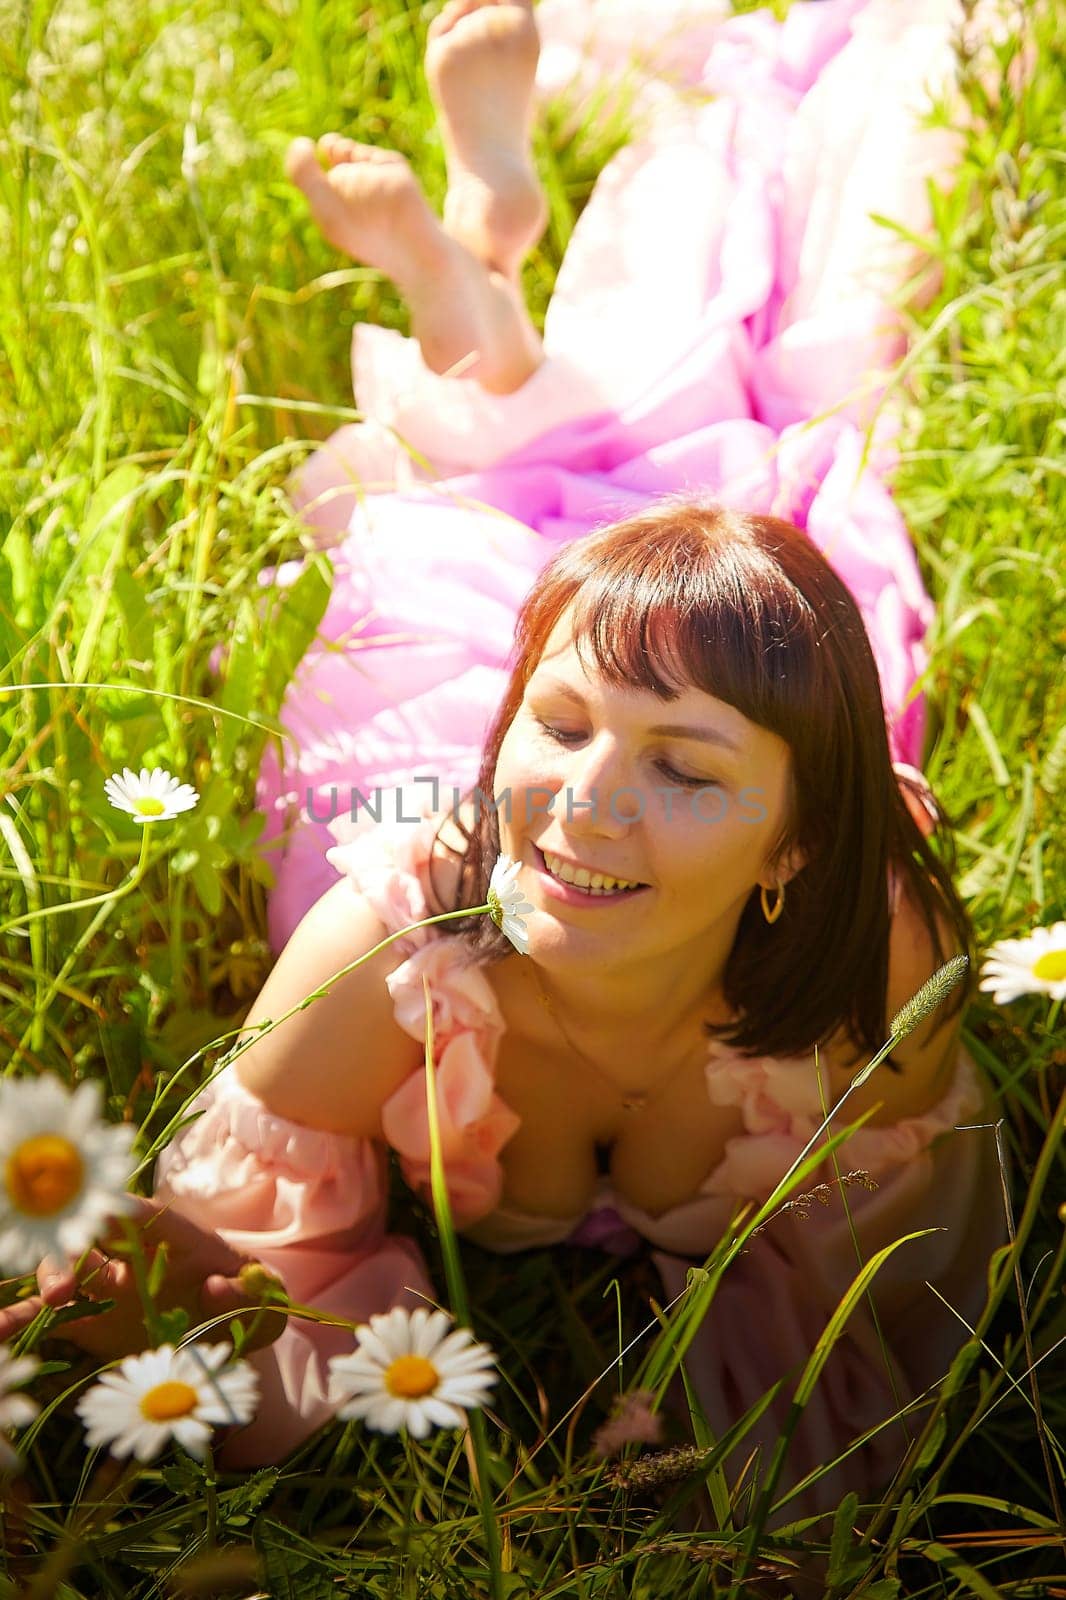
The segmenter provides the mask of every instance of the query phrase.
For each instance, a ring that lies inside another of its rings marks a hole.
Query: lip
[[[651,886],[643,885],[640,889],[629,891],[624,890],[606,894],[591,895],[552,876],[547,868],[542,851],[536,845],[532,845],[534,860],[533,864],[545,894],[563,904],[585,908],[614,906],[626,901],[631,902]]]

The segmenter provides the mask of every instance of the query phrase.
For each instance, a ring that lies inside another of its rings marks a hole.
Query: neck
[[[729,939],[723,951],[709,949],[704,937],[698,959],[686,959],[674,951],[658,960],[642,960],[638,965],[588,971],[571,963],[553,962],[550,956],[536,960],[535,982],[569,1030],[583,1037],[632,1038],[648,1045],[675,1040],[679,1032],[696,1017],[720,1022],[730,1015],[722,990],[725,968],[733,938]]]

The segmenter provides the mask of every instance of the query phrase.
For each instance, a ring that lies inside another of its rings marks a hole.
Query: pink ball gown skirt
[[[284,701],[285,752],[266,751],[256,797],[268,820],[262,843],[278,879],[269,904],[270,943],[279,952],[305,911],[337,878],[324,853],[335,841],[325,823],[369,801],[395,816],[394,788],[417,775],[460,786],[474,783],[482,740],[502,695],[516,612],[535,575],[563,543],[678,491],[803,526],[860,603],[880,672],[892,757],[920,763],[924,707],[915,686],[926,662],[922,641],[932,615],[907,530],[884,481],[893,461],[890,378],[904,346],[891,300],[908,268],[908,248],[874,214],[918,233],[928,224],[927,180],[949,166],[950,136],[921,129],[920,109],[950,74],[953,6],[942,0],[830,0],[796,4],[783,24],[765,12],[734,18],[711,0],[546,0],[537,13],[542,35],[540,90],[574,97],[622,74],[634,38],[649,41],[635,75],[639,135],[605,167],[569,244],[546,320],[544,365],[513,395],[491,396],[469,379],[432,375],[414,342],[375,326],[356,327],[352,355],[356,402],[367,420],[341,429],[310,458],[295,487],[296,499],[330,551],[336,578],[318,639],[305,655]],[[276,582],[292,583],[302,562],[277,568]]]

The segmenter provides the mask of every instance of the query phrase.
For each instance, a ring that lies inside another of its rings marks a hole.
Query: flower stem
[[[469,1304],[450,1206],[441,1143],[436,1087],[432,1002],[428,981],[423,975],[426,1020],[425,1029],[425,1057],[427,1112],[430,1144],[430,1167],[431,1193],[440,1239],[446,1279],[452,1311],[460,1325],[470,1326]],[[488,1444],[483,1417],[478,1408],[468,1416],[469,1435],[476,1467],[477,1487],[486,1544],[492,1600],[503,1600],[500,1533],[494,1505]]]
[[[41,907],[26,913],[0,926],[0,934],[4,934],[16,928],[45,917],[82,909],[95,905],[111,904],[127,894],[141,881],[146,871],[148,850],[148,825],[143,825],[142,830],[141,847],[139,859],[131,875],[114,889],[78,901]],[[91,932],[99,925],[98,919],[94,919]]]

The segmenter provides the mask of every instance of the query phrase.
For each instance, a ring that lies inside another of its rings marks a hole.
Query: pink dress
[[[688,1269],[718,1244],[740,1200],[765,1199],[823,1120],[813,1058],[744,1058],[718,1042],[708,1042],[705,1088],[714,1105],[741,1108],[743,1129],[688,1203],[655,1217],[634,1207],[603,1178],[582,1215],[536,1216],[503,1205],[500,1154],[520,1120],[496,1092],[493,1072],[505,1024],[485,971],[460,966],[457,942],[430,927],[396,942],[398,964],[387,980],[398,1024],[415,1039],[424,1039],[424,976],[432,996],[439,1113],[450,1200],[457,1223],[485,1247],[510,1251],[568,1241],[626,1253],[648,1239],[669,1299],[682,1291]],[[901,1248],[874,1279],[873,1296],[892,1368],[887,1370],[866,1303],[856,1310],[810,1401],[788,1459],[783,1490],[946,1373],[963,1328],[925,1281],[971,1323],[983,1302],[984,1264],[1005,1234],[990,1130],[952,1131],[957,1125],[988,1122],[987,1089],[962,1049],[942,1100],[924,1114],[854,1134],[841,1151],[841,1171],[866,1170],[878,1187],[846,1190],[863,1260],[905,1233],[929,1226],[940,1230]],[[385,1231],[385,1149],[368,1139],[321,1133],[275,1115],[241,1085],[231,1064],[193,1102],[202,1114],[158,1158],[156,1195],[281,1274],[292,1299],[357,1322],[393,1304],[415,1304],[434,1293],[418,1247]],[[828,1204],[775,1218],[730,1267],[686,1363],[715,1433],[722,1433],[784,1373],[797,1374],[859,1266],[844,1208],[835,1189]],[[253,1357],[266,1396],[255,1421],[229,1439],[224,1459],[233,1467],[276,1460],[329,1417],[327,1359],[351,1347],[351,1334],[291,1317],[279,1341]],[[427,864],[438,817],[429,812],[413,824],[363,824],[329,857],[393,932],[427,916]],[[400,1086],[383,1107],[382,1127],[408,1184],[430,1204],[425,1070],[419,1067]],[[877,1495],[907,1443],[898,1423],[790,1504],[783,1521],[836,1504],[848,1488]],[[734,1473],[756,1442],[771,1452],[792,1391],[788,1383],[730,1464]]]
[[[279,952],[306,910],[344,871],[392,929],[426,914],[422,877],[431,823],[401,824],[417,776],[416,805],[474,782],[484,733],[502,695],[516,612],[533,579],[561,543],[677,490],[799,523],[844,578],[862,609],[880,671],[891,749],[903,777],[921,760],[923,637],[933,614],[905,527],[882,477],[893,461],[889,380],[904,343],[889,301],[907,266],[907,246],[870,216],[889,215],[914,235],[928,226],[926,182],[948,166],[952,136],[920,129],[917,111],[951,77],[954,0],[828,0],[733,18],[723,0],[542,0],[540,88],[581,96],[618,76],[640,39],[639,136],[606,167],[571,240],[546,322],[544,364],[516,394],[491,397],[469,380],[430,374],[413,342],[374,326],[355,328],[352,371],[363,423],[342,429],[307,463],[296,492],[308,520],[334,548],[331,601],[284,703],[285,751],[266,754],[257,790],[277,882],[269,903],[271,943]],[[638,1236],[653,1242],[668,1295],[718,1241],[738,1199],[766,1197],[821,1119],[812,1061],[742,1060],[721,1046],[708,1047],[707,1093],[715,1105],[741,1107],[744,1129],[687,1205],[651,1218],[603,1185],[583,1217],[530,1217],[501,1205],[500,1154],[518,1121],[493,1087],[502,1020],[485,974],[457,968],[455,943],[430,931],[411,937],[389,982],[401,1027],[422,1039],[422,974],[431,982],[448,1181],[459,1221],[501,1251],[574,1239],[627,1250]],[[951,1128],[988,1119],[974,1063],[961,1051],[952,1084],[931,1112],[860,1133],[844,1148],[844,1167],[867,1169],[879,1187],[847,1190],[863,1257],[906,1231],[934,1224],[940,1231],[895,1253],[873,1289],[892,1364],[886,1373],[866,1304],[854,1314],[805,1415],[791,1460],[790,1483],[886,1415],[945,1371],[962,1327],[925,1285],[927,1278],[967,1319],[981,1303],[986,1255],[1003,1238],[991,1134]],[[202,1114],[159,1158],[158,1193],[282,1275],[293,1299],[353,1320],[433,1292],[416,1246],[385,1231],[385,1149],[278,1118],[240,1086],[231,1066],[199,1097]],[[805,1359],[858,1264],[838,1199],[801,1221],[791,1212],[771,1223],[729,1270],[688,1362],[713,1428],[723,1430],[777,1377]],[[277,1459],[328,1417],[325,1360],[351,1343],[344,1331],[291,1319],[284,1336],[254,1359],[265,1381],[259,1417],[226,1446],[232,1465]],[[384,1107],[384,1130],[410,1184],[425,1194],[429,1166],[423,1071],[414,1072]],[[898,1423],[787,1509],[790,1516],[880,1484],[905,1444]],[[748,1440],[772,1445],[791,1387]],[[261,581],[290,587],[304,568],[292,561]],[[356,795],[382,806],[386,821],[371,827]]]

